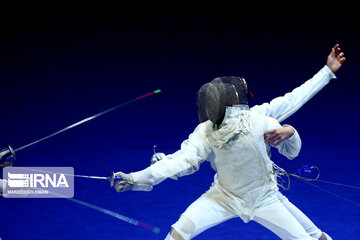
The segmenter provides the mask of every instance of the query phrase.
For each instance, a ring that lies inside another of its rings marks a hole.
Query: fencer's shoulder
[[[273,122],[278,122],[278,120],[275,120],[277,119],[271,116],[266,115],[259,113],[255,112],[255,113],[257,116],[257,118],[260,118],[264,120],[264,121]]]
[[[211,121],[207,121],[202,123],[201,123],[198,125],[197,126],[193,132],[191,133],[186,141],[188,141],[195,145],[199,146],[205,144],[203,143],[207,144],[207,137],[211,131],[212,125]]]
[[[255,111],[250,111],[252,116],[252,118],[256,120],[256,122],[266,124],[264,125],[269,125],[271,126],[279,124],[277,120],[274,118]]]
[[[270,104],[268,103],[264,103],[260,105],[255,105],[250,108],[249,110],[253,112],[258,112],[260,107],[265,104]]]
[[[281,127],[281,126],[277,119],[274,118],[269,116],[264,116],[263,115],[264,119],[265,130],[273,129]]]
[[[204,134],[205,136],[205,134],[209,129],[210,128],[212,127],[212,124],[210,120],[208,120],[206,121],[201,123],[197,125],[197,126],[193,132],[194,133],[200,134]]]
[[[265,119],[272,118],[266,115],[261,112],[255,111],[251,109],[250,108],[249,112],[251,115],[252,116],[257,118],[258,119]]]
[[[271,107],[270,103],[266,102],[260,105],[256,105],[250,108],[251,113],[252,112],[254,112],[264,115],[270,115]]]

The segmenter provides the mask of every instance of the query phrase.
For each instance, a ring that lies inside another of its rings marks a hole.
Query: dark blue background
[[[25,14],[20,13],[1,17],[2,27],[0,43],[0,104],[0,145],[4,147],[9,144],[16,148],[42,137],[96,113],[156,89],[161,89],[162,93],[136,102],[19,152],[14,166],[73,166],[77,174],[104,176],[111,170],[129,172],[143,169],[149,165],[153,144],[160,152],[173,153],[197,125],[196,93],[202,84],[222,75],[240,75],[246,78],[255,96],[251,104],[260,104],[290,91],[311,77],[325,65],[327,56],[334,43],[340,43],[348,59],[332,82],[286,122],[295,126],[302,138],[303,148],[298,158],[291,162],[275,153],[272,160],[292,173],[304,164],[315,165],[321,169],[321,179],[359,186],[358,170],[360,165],[357,151],[359,144],[359,62],[360,44],[359,25],[355,17],[273,16],[247,16],[234,12],[204,15],[199,14],[167,15],[156,12],[136,14],[101,14],[89,16],[82,14],[59,15]],[[209,188],[214,174],[208,163],[204,163],[199,172],[176,181],[166,180],[151,192],[135,192],[117,193],[103,180],[75,179],[75,198],[160,227],[162,231],[158,235],[64,199],[0,199],[0,238],[5,239],[164,239],[167,232],[187,206]],[[291,190],[285,193],[291,201],[301,209],[323,230],[327,232],[335,239],[353,239],[360,234],[359,220],[360,208],[294,179]],[[197,239],[277,239],[271,232],[255,223],[244,224],[237,218],[202,233]],[[360,199],[359,191],[318,183],[316,184],[358,203]]]

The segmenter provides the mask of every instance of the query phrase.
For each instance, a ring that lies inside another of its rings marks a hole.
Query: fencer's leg
[[[255,210],[254,213],[255,215],[254,220],[268,229],[284,240],[293,240],[297,239],[306,240],[317,240],[317,238],[313,238],[307,233],[303,227],[285,206],[278,200],[274,202],[265,206],[263,206]]]
[[[308,234],[309,233],[313,238],[315,238],[319,240],[332,240],[332,238],[325,233],[322,232],[305,214],[293,204],[284,196],[280,193],[279,194],[279,199],[280,197],[282,203],[291,213],[304,228]]]
[[[195,231],[195,227],[196,228],[194,224],[190,219],[185,216],[181,216],[179,220],[173,225],[169,233],[166,238],[166,240],[183,240],[190,239],[191,235],[191,233]]]
[[[172,228],[168,235],[167,234],[166,240],[187,240],[193,238],[202,232],[212,227],[236,216],[231,210],[231,209],[224,204],[222,192],[215,186],[214,186],[189,206],[176,223],[172,225]]]
[[[319,239],[322,235],[322,231],[307,217],[304,213],[288,200],[285,196],[281,195],[280,196],[281,202],[284,206],[296,219],[303,227],[308,234],[314,238]]]
[[[319,239],[320,240],[334,240],[326,233],[324,231]]]

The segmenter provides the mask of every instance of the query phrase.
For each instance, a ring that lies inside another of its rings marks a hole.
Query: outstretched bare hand
[[[332,49],[330,53],[327,58],[327,65],[334,74],[342,65],[342,64],[346,59],[343,52],[341,52],[341,47],[340,49],[339,44],[336,44]]]

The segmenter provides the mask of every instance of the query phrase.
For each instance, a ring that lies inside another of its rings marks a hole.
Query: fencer
[[[276,118],[279,122],[283,121],[293,114],[317,93],[327,85],[330,81],[332,79],[336,78],[334,73],[339,70],[343,63],[346,59],[338,44],[336,44],[331,50],[327,58],[326,65],[312,78],[299,87],[294,89],[292,92],[285,94],[285,96],[276,98],[269,103],[265,103],[258,106],[254,106],[251,110]],[[311,236],[317,239],[322,240],[332,240],[327,234],[322,232],[308,217],[292,204],[284,196],[283,203],[293,214]],[[286,128],[281,128],[268,131],[265,134],[269,136],[264,140],[269,144],[274,143],[279,143],[290,136],[288,132],[284,131]],[[162,159],[164,155],[163,153],[156,153],[152,158],[152,163]],[[209,160],[212,164],[214,155],[210,154]],[[177,154],[167,155],[170,159]],[[178,176],[174,176],[175,179],[181,175],[181,172]],[[268,149],[269,156],[270,155],[269,148]]]
[[[277,98],[270,102],[262,105],[254,107],[250,110],[275,117],[281,121],[285,119],[295,112],[313,96],[325,86],[326,86],[331,79],[335,77],[333,73],[337,71],[340,67],[345,58],[338,45],[335,45],[328,57],[326,66],[317,73],[314,77],[298,88],[282,97]],[[289,203],[286,198],[283,203],[297,218],[302,225],[310,225],[311,227],[305,229],[311,231],[316,232],[316,239],[322,237],[327,238],[324,236],[319,236],[320,231],[314,226],[308,218],[295,207]],[[180,176],[188,174],[197,169],[193,167],[177,175]],[[182,151],[181,150],[176,153],[166,157],[170,159],[176,158],[177,155],[181,155]],[[274,140],[277,137],[276,132],[271,132]],[[196,137],[193,133],[193,138],[197,138]]]
[[[199,113],[205,112],[209,120],[201,123],[181,146],[182,154],[171,160],[165,159],[154,164],[145,170],[128,174],[119,173],[123,179],[128,179],[135,184],[147,184],[152,186],[157,184],[169,177],[176,175],[189,169],[198,170],[201,163],[213,152],[215,156],[214,161],[214,167],[217,173],[212,187],[190,206],[181,216],[178,222],[174,224],[166,239],[190,239],[207,229],[231,218],[238,216],[245,222],[253,220],[268,228],[283,239],[297,238],[293,239],[313,239],[282,204],[276,181],[276,176],[273,171],[273,163],[268,157],[263,133],[268,130],[279,128],[280,124],[274,119],[249,110],[247,103],[248,89],[244,79],[236,77],[222,77],[204,85],[199,91],[198,96]],[[280,153],[292,160],[300,151],[301,143],[299,135],[294,131],[294,135],[276,146]],[[120,182],[114,186],[119,192],[130,185],[124,182]],[[198,136],[194,139],[192,135]]]

